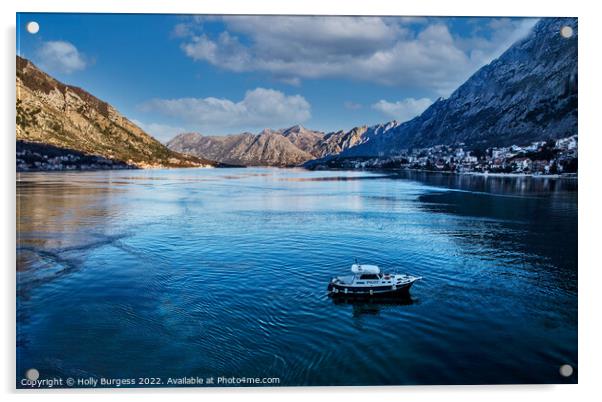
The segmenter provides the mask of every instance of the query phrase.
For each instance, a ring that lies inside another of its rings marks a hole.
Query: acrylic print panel
[[[17,14],[16,102],[17,236],[17,388],[304,386],[552,383],[577,383],[577,52],[578,26],[576,18],[355,17],[79,14]]]

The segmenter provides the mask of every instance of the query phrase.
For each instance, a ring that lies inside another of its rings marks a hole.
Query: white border
[[[600,83],[601,68],[599,42],[602,37],[600,15],[593,2],[557,1],[528,2],[524,0],[501,0],[497,2],[462,0],[424,0],[420,1],[350,0],[338,2],[319,0],[272,1],[262,0],[216,0],[192,1],[180,0],[158,1],[91,0],[77,2],[66,0],[22,0],[0,2],[3,33],[1,67],[4,92],[1,101],[3,135],[2,176],[2,210],[4,214],[1,243],[4,260],[3,325],[1,334],[4,351],[0,372],[1,390],[9,400],[43,399],[51,401],[94,399],[130,400],[134,397],[152,401],[161,401],[173,396],[186,400],[213,399],[278,400],[302,401],[311,398],[360,401],[398,398],[433,401],[501,401],[529,399],[551,401],[588,400],[600,395],[597,385],[601,362],[600,290],[601,276],[599,229],[602,225],[598,204],[601,194],[598,176],[600,168],[598,155],[602,150],[600,119],[602,89]],[[401,15],[530,16],[579,16],[579,131],[580,135],[579,210],[579,385],[541,386],[474,386],[301,388],[235,389],[77,390],[53,390],[35,393],[14,390],[15,320],[15,188],[14,139],[15,11],[91,12],[261,14]]]
[[[440,0],[434,0],[407,2],[397,2],[381,0],[348,0],[344,2],[329,2],[316,0],[296,1],[258,0],[254,1],[236,0],[223,1],[215,0],[207,0],[195,2],[176,0],[166,2],[148,1],[144,2],[136,1],[127,2],[116,0],[77,2],[66,0],[56,0],[49,3],[43,0],[22,0],[18,7],[20,11],[86,12],[107,12],[209,14],[292,14],[359,15],[395,15],[418,16],[429,15],[456,16],[575,16],[582,7],[574,3],[551,0],[543,4],[530,4],[526,1],[510,0],[484,5],[479,1],[461,0],[452,2]]]

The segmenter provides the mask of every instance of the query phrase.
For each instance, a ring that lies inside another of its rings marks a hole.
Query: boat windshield
[[[375,280],[379,279],[379,276],[376,274],[364,274],[359,277],[360,280]]]

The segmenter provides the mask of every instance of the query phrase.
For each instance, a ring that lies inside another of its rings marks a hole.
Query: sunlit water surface
[[[576,382],[576,373],[567,380],[558,374],[561,364],[577,365],[577,182],[568,180],[481,177],[418,173],[316,172],[259,168],[255,169],[200,169],[18,174],[17,186],[17,376],[34,366],[44,378],[52,376],[109,378],[198,376],[279,377],[281,385],[438,384]],[[387,270],[424,276],[413,288],[410,301],[333,302],[324,292],[330,276],[346,274],[356,256],[361,262],[378,264]]]

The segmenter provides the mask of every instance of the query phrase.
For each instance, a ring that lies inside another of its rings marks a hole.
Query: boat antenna
[[[354,258],[356,266],[357,265],[360,265],[358,263],[358,259],[356,258]]]

